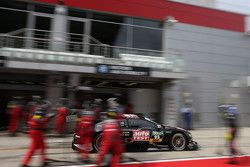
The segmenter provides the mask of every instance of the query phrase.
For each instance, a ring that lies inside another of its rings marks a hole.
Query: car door
[[[131,130],[131,142],[148,142],[150,141],[150,137],[151,133],[156,127],[154,124],[149,121],[142,119],[127,119],[128,122],[128,126]]]
[[[132,134],[132,141],[147,141],[151,143],[161,143],[163,140],[164,136],[164,132],[161,126],[151,121],[144,119],[129,119],[128,121],[129,127],[133,129]]]

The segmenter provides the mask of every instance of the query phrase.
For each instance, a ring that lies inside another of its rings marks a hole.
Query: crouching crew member
[[[45,136],[46,124],[49,122],[50,118],[54,116],[54,114],[49,114],[47,117],[46,114],[47,106],[40,106],[40,107],[36,109],[33,116],[29,122],[30,130],[29,128],[29,133],[31,140],[31,144],[27,153],[25,157],[22,162],[22,167],[27,167],[31,159],[35,152],[35,151],[40,150],[41,152],[41,154],[43,166],[47,166],[48,162],[47,161],[46,153],[45,152],[46,148],[45,141]]]
[[[119,166],[119,162],[124,151],[124,149],[121,135],[121,131],[119,123],[116,119],[117,117],[117,112],[118,111],[109,109],[107,113],[107,120],[104,122],[103,129],[104,127],[103,132],[102,141],[98,157],[97,162],[98,166],[102,166],[103,165],[104,157],[111,154],[112,155],[112,159],[109,165],[111,167],[115,167]]]
[[[82,157],[82,161],[85,163],[90,163],[89,154],[92,149],[92,142],[93,140],[95,119],[94,112],[92,111],[82,111],[81,115],[81,119],[80,119],[78,132],[77,132],[80,137],[80,144],[81,146],[80,153]]]

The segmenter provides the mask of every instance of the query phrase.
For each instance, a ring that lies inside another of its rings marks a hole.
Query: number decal
[[[164,135],[163,131],[152,131],[150,139],[150,143],[151,141],[152,143],[155,142],[162,142]]]

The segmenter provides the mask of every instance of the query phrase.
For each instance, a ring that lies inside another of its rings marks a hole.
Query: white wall
[[[249,120],[250,116],[249,109],[250,103],[249,101],[250,95],[247,90],[247,87],[231,88],[230,83],[233,81],[250,76],[250,36],[246,36],[243,32],[235,32],[199,26],[190,25],[179,22],[168,28],[168,46],[169,50],[177,50],[181,52],[186,63],[185,70],[189,79],[180,82],[180,95],[183,91],[192,93],[193,97],[193,106],[197,112],[197,118],[194,123],[195,123],[196,127],[215,127],[219,125],[218,118],[217,107],[220,102],[219,97],[224,96],[229,104],[232,100],[229,94],[239,94],[238,104],[241,112],[241,126],[249,126]]]

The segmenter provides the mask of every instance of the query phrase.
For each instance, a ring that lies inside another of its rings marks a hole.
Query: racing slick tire
[[[173,135],[170,140],[170,144],[169,144],[171,149],[177,151],[182,151],[186,149],[187,145],[187,140],[184,134],[180,133],[177,133],[173,134]]]

